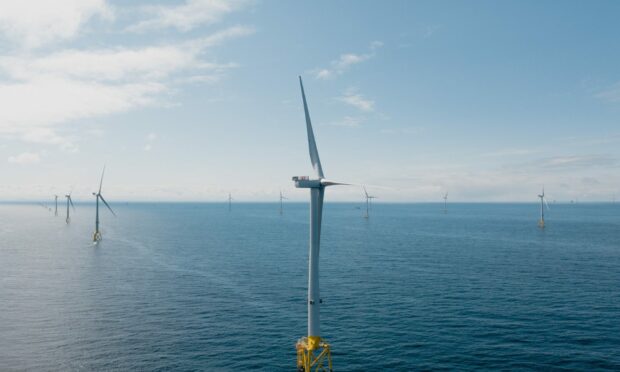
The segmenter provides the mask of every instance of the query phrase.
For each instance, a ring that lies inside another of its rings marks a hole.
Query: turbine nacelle
[[[296,176],[291,179],[294,181],[296,189],[297,188],[320,188],[322,187],[321,180],[320,178],[310,179],[310,177],[306,176]]]
[[[295,188],[320,188],[329,186],[340,185],[350,185],[347,183],[337,182],[329,180],[322,178],[311,178],[308,176],[296,176],[291,179],[295,182]]]

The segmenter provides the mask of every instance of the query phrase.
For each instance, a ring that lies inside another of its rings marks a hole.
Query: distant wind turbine
[[[320,335],[320,305],[322,301],[319,288],[319,255],[322,212],[325,188],[334,185],[347,185],[342,183],[325,180],[316,144],[301,77],[299,77],[301,91],[305,115],[310,158],[315,174],[314,179],[307,176],[297,176],[292,178],[297,188],[310,188],[310,223],[308,293],[307,301],[308,317],[308,324],[307,337],[303,337],[296,343],[297,357],[297,369],[309,372],[313,369],[320,371],[326,370],[323,363],[327,360],[328,370],[332,370],[330,346]]]
[[[113,211],[104,198],[101,193],[102,189],[102,184],[104,176],[105,170],[105,165],[103,169],[100,182],[100,186],[98,192],[91,193],[96,197],[96,214],[95,227],[95,231],[93,235],[93,241],[96,245],[102,238],[101,231],[100,233],[99,226],[100,222],[99,217],[99,201],[100,199],[115,217],[116,215],[114,211]]]
[[[228,199],[229,212],[231,211],[232,205],[232,201],[233,199],[230,192],[228,197],[227,201]]]
[[[280,208],[279,212],[281,216],[283,213],[283,200],[288,200],[288,198],[284,197],[281,191],[280,192],[279,196],[280,204]]]
[[[75,212],[75,208],[72,201],[71,197],[72,191],[69,194],[65,195],[67,202],[66,208],[67,206],[66,213],[66,223],[69,224],[70,222],[70,206],[72,207]]]
[[[58,195],[54,195],[55,199],[55,216],[58,216]]]
[[[447,205],[448,193],[447,191],[443,197],[444,201],[444,213],[447,213]]]
[[[368,194],[366,189],[365,186],[363,187],[364,191],[366,200],[366,213],[364,217],[365,218],[369,218],[369,209],[372,199],[376,199],[377,198],[376,196],[372,196]]]
[[[542,194],[537,195],[539,196],[541,204],[540,207],[540,219],[538,224],[540,228],[544,228],[545,226],[544,213],[544,207],[546,207],[549,211],[549,207],[547,201],[545,197],[544,187],[543,185]]]

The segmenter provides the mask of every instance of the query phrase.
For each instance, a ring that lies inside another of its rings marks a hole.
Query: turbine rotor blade
[[[341,185],[347,185],[351,186],[354,184],[344,183],[328,180],[323,179],[320,181],[322,186],[326,186]]]
[[[543,197],[543,200],[545,205],[548,211],[549,210],[550,210],[549,206],[547,202],[546,198]]]
[[[72,201],[72,197],[71,199],[70,194],[68,198],[70,204],[74,211],[75,211],[75,209],[74,205]]]
[[[304,90],[301,75],[299,78],[302,96],[304,108],[306,123],[309,149],[309,153],[312,165],[316,173],[319,178],[324,178],[324,176],[317,148],[312,126],[311,121]]]
[[[105,200],[101,194],[99,194],[98,197],[100,197],[102,201],[105,205],[116,218],[116,214],[115,213]]]
[[[99,193],[98,191],[99,195],[100,194],[102,189],[102,184],[104,176],[105,170],[105,165],[104,165],[100,181]]]
[[[363,188],[366,198],[369,198],[369,196],[365,187],[364,185]]]

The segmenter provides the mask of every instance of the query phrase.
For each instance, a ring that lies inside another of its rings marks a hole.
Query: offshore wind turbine
[[[229,212],[231,211],[232,203],[233,198],[232,197],[230,192],[228,197],[227,201],[228,199]]]
[[[282,193],[282,191],[280,191],[279,197],[280,203],[280,207],[279,214],[282,215],[283,213],[283,200],[287,200],[289,198],[284,197]]]
[[[70,222],[70,206],[72,207],[75,212],[75,208],[72,201],[71,196],[72,190],[70,193],[65,195],[67,201],[66,210],[66,223],[69,224]]]
[[[55,199],[55,216],[58,216],[58,195],[54,195]]]
[[[305,188],[310,189],[310,235],[309,244],[307,309],[308,313],[307,336],[299,339],[296,345],[298,371],[310,372],[312,368],[317,371],[325,371],[324,363],[327,359],[328,370],[332,371],[332,366],[330,346],[320,335],[320,305],[322,301],[319,288],[319,254],[322,212],[325,189],[327,186],[347,184],[325,180],[311,123],[308,107],[301,77],[299,77],[300,86],[304,109],[310,158],[315,174],[313,178],[306,176],[296,176],[292,178],[297,188]]]
[[[541,204],[540,207],[540,219],[538,224],[540,228],[544,228],[545,226],[544,213],[544,209],[545,205],[548,211],[549,209],[549,205],[548,207],[547,201],[545,197],[544,187],[543,185],[542,194],[537,195],[539,196]]]
[[[364,185],[363,189],[365,194],[366,202],[366,213],[364,217],[365,218],[369,218],[369,210],[370,204],[372,200],[373,199],[377,198],[377,197],[369,195]]]
[[[96,197],[96,212],[95,227],[95,231],[93,235],[93,241],[96,245],[102,238],[102,236],[99,227],[100,222],[99,217],[99,201],[100,199],[115,217],[116,215],[115,213],[108,204],[103,197],[101,193],[102,189],[102,184],[104,176],[105,170],[105,165],[103,169],[100,182],[100,186],[98,192],[91,193]]]
[[[448,193],[447,191],[443,197],[444,201],[444,213],[447,213],[447,205]]]

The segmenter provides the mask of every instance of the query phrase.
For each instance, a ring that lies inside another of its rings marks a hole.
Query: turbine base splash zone
[[[310,336],[308,337],[303,337],[297,341],[296,347],[297,353],[297,372],[333,372],[330,345],[320,337],[316,336]]]

